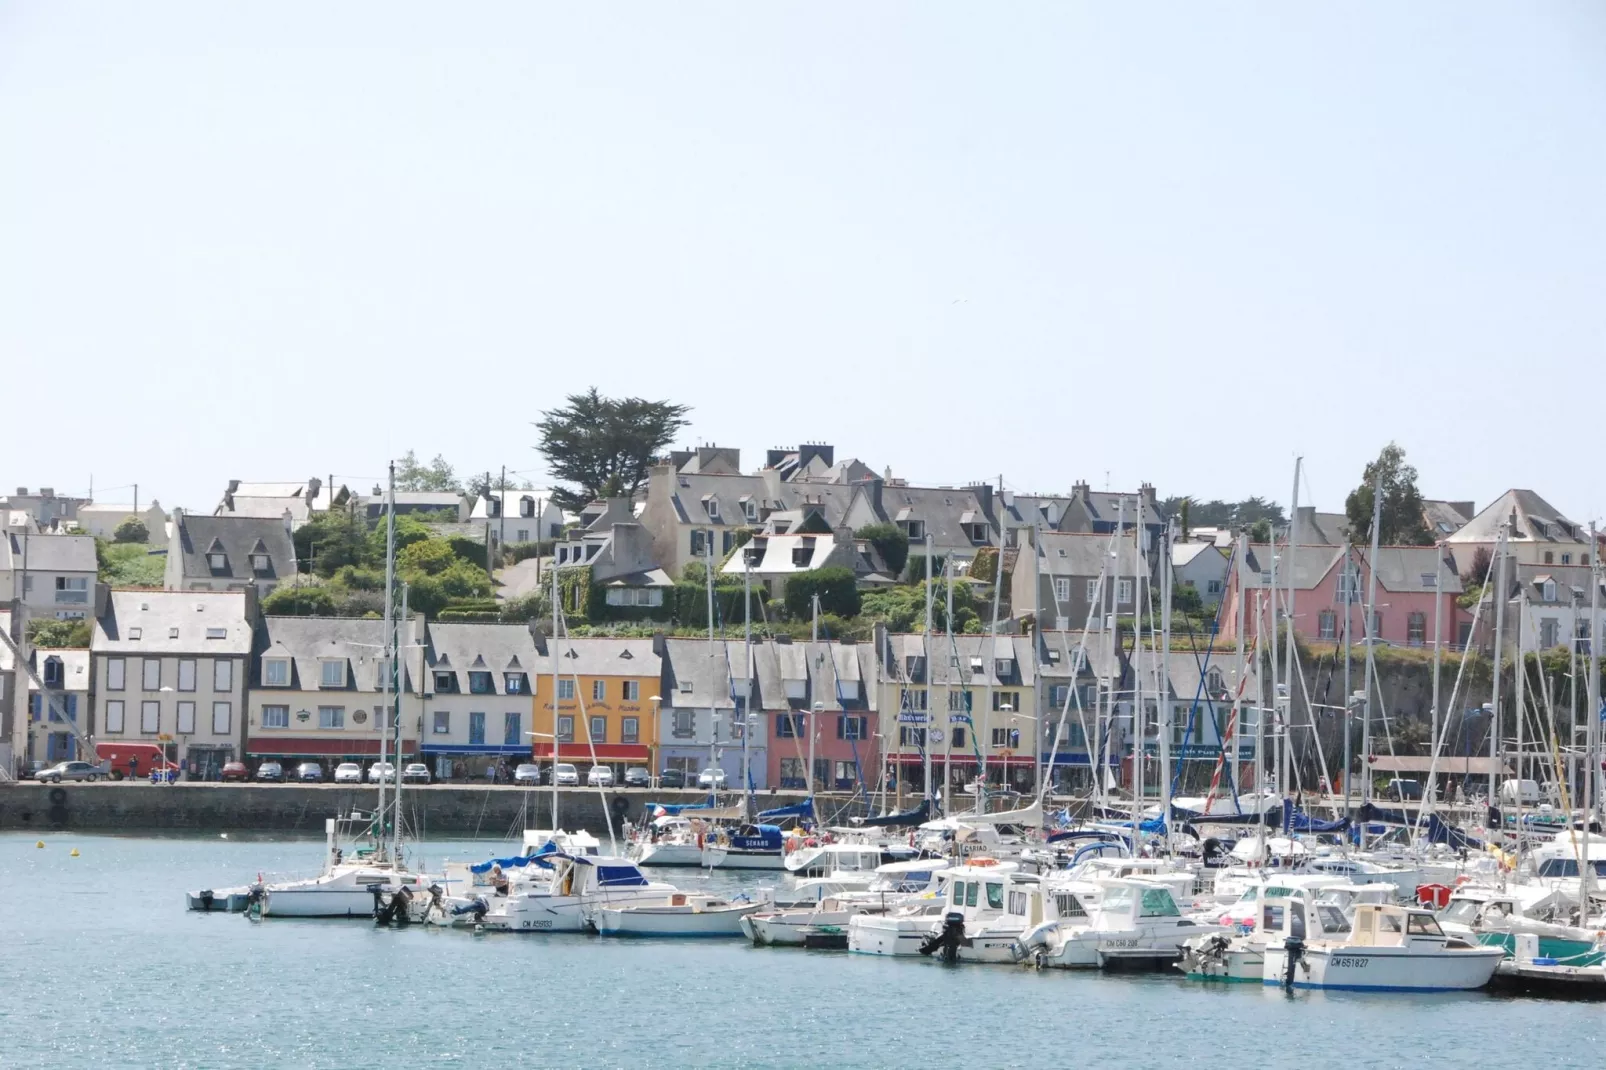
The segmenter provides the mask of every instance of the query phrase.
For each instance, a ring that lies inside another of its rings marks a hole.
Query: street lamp
[[[652,705],[652,716],[653,720],[652,737],[654,743],[649,752],[649,784],[656,791],[659,781],[659,768],[658,741],[661,736],[661,727],[660,718],[662,699],[660,695],[651,695],[648,700]]]

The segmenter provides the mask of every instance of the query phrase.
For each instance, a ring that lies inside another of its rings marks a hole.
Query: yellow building
[[[545,640],[540,674],[534,682],[534,736],[532,753],[538,760],[553,758],[554,682],[556,686],[556,729],[557,761],[584,767],[595,763],[611,766],[619,778],[627,765],[656,769],[662,653],[655,639],[561,638]]]

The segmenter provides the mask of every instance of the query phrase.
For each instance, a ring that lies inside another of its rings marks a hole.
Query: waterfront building
[[[58,534],[0,529],[0,601],[20,600],[26,608],[28,618],[82,619],[90,615],[98,571],[94,539],[86,535]]]
[[[742,787],[742,734],[748,731],[748,766],[752,787],[759,789],[768,787],[767,729],[763,717],[747,723],[747,679],[742,641],[694,639],[664,639],[662,703],[658,718],[660,769],[680,771],[691,785],[705,768],[723,769],[725,786],[734,789]]]
[[[91,651],[87,648],[35,648],[29,651],[33,669],[56,699],[50,701],[27,674],[18,674],[28,685],[28,760],[56,762],[81,758],[75,734],[64,721],[71,721],[84,733],[90,732],[89,719],[92,703]]]
[[[1034,784],[1038,734],[1039,700],[1036,649],[1031,635],[931,635],[928,652],[925,635],[880,633],[878,639],[879,732],[889,747],[886,757],[901,787],[922,791],[927,740],[931,743],[934,775],[960,787],[976,778],[985,754],[989,783],[1029,792]]]
[[[193,777],[216,777],[223,764],[241,754],[245,726],[246,694],[255,625],[258,613],[255,588],[223,592],[111,590],[94,623],[91,645],[94,736],[99,742],[136,741],[163,745],[172,761],[186,764]]]
[[[876,791],[882,769],[877,707],[876,666],[872,644],[829,641],[795,641],[781,637],[754,644],[755,710],[767,723],[768,785],[784,790],[839,791]],[[809,769],[810,733],[813,737],[812,784]]]
[[[249,718],[245,750],[249,757],[287,762],[318,760],[328,774],[341,761],[376,761],[385,729],[385,624],[380,619],[267,616],[262,621],[250,662]],[[403,732],[402,755],[396,756],[393,732],[384,748],[389,761],[416,760],[422,719],[423,629],[421,616],[402,624],[400,694],[391,698],[391,707],[399,711]]]
[[[656,767],[657,719],[663,663],[663,637],[637,639],[590,637],[552,639],[538,634],[535,639],[542,670],[534,682],[533,741],[527,751],[539,762],[552,762],[556,745],[557,761],[575,764],[583,776],[593,763],[611,767],[618,784],[628,766]]]
[[[298,573],[289,517],[267,518],[237,515],[200,516],[187,514],[175,508],[168,541],[164,587],[170,591],[217,591],[253,587],[261,598]]]
[[[483,777],[490,771],[514,766],[530,759],[534,684],[543,672],[550,672],[547,659],[538,654],[535,638],[526,624],[438,622],[427,626],[421,751],[436,779]]]

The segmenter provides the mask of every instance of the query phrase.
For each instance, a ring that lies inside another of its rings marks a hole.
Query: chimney
[[[965,488],[973,493],[976,497],[984,515],[991,521],[995,521],[993,509],[993,489],[990,484],[982,483]]]
[[[834,463],[834,447],[830,445],[821,443],[805,443],[798,448],[798,461],[799,467],[805,467],[814,459],[819,457],[827,468]]]
[[[20,486],[16,488],[16,494],[19,496],[28,496],[28,488],[25,486]]]
[[[1145,482],[1141,484],[1139,491],[1139,496],[1141,504],[1148,507],[1155,507],[1157,499],[1155,489],[1152,483]]]
[[[54,493],[53,488],[49,487],[40,487],[40,496],[44,498],[54,498]]]
[[[1471,501],[1454,501],[1448,503],[1451,507],[1463,516],[1469,519],[1476,515],[1475,502]]]
[[[667,657],[667,645],[665,633],[660,630],[654,632],[652,639],[652,648],[654,655],[662,659]]]
[[[310,505],[317,497],[319,492],[322,487],[322,481],[317,477],[312,477],[307,481],[306,500]]]
[[[1071,497],[1086,500],[1090,492],[1090,485],[1084,481],[1078,481],[1072,485]]]
[[[864,486],[876,522],[880,522],[885,519],[882,503],[883,480],[873,477],[859,481],[859,485]]]

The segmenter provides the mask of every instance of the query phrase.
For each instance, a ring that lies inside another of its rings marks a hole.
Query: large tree
[[[461,490],[461,485],[452,466],[441,455],[437,455],[427,464],[419,462],[411,449],[396,463],[396,487],[398,491],[411,492],[457,492]]]
[[[687,406],[638,398],[607,398],[594,387],[586,393],[568,396],[566,406],[547,411],[536,425],[541,437],[537,449],[546,457],[551,474],[560,481],[577,485],[579,489],[555,488],[551,499],[565,509],[576,510],[598,498],[632,495],[647,479],[649,466],[673,440],[677,432],[686,425]]]
[[[1362,482],[1346,499],[1346,515],[1352,540],[1360,545],[1371,542],[1374,505],[1374,487],[1381,472],[1382,504],[1378,541],[1383,545],[1431,545],[1434,539],[1424,524],[1421,495],[1417,489],[1417,470],[1405,462],[1405,450],[1391,441],[1364,470]]]

